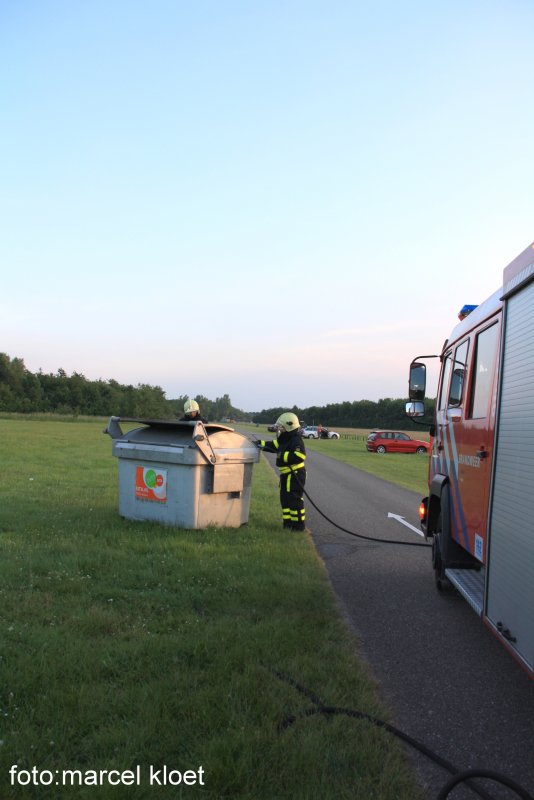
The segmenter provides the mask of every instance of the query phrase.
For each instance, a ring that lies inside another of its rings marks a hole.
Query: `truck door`
[[[463,506],[464,514],[461,544],[482,563],[486,563],[489,496],[492,470],[497,382],[497,363],[500,335],[500,316],[472,336],[472,352],[470,358],[470,380],[463,403],[462,412],[464,417],[457,443],[458,473],[459,492],[464,499]]]
[[[454,539],[467,551],[484,563],[486,555],[486,532],[493,445],[493,434],[495,407],[496,362],[499,333],[498,319],[484,329],[461,342],[445,356],[442,385],[437,416],[438,425],[435,447],[439,454],[440,468],[449,478],[452,503],[451,532]]]
[[[433,444],[431,467],[431,477],[438,473],[448,476],[451,496],[451,536],[465,548],[465,516],[463,508],[463,499],[458,480],[458,439],[462,437],[461,421],[463,416],[460,404],[463,394],[463,388],[466,371],[466,361],[469,343],[467,339],[457,347],[452,349],[444,355],[436,418],[436,433]]]

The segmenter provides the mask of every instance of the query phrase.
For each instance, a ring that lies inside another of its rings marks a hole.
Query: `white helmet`
[[[196,412],[198,413],[200,410],[199,404],[194,400],[189,400],[189,399],[185,402],[184,407],[184,413],[189,414]]]
[[[292,412],[284,412],[276,421],[276,426],[281,428],[287,432],[298,431],[300,427],[300,423],[297,416]]]

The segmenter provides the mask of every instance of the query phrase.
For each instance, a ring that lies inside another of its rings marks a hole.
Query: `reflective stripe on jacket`
[[[261,441],[261,446],[265,451],[277,454],[276,465],[279,469],[282,475],[290,473],[305,467],[306,453],[304,443],[302,438],[298,432],[282,432],[277,439],[270,441]]]

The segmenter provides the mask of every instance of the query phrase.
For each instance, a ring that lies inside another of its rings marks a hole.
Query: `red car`
[[[425,441],[414,439],[402,432],[381,430],[379,431],[372,431],[367,438],[366,447],[369,452],[383,453],[390,452],[405,453],[428,454],[430,451],[430,443]]]

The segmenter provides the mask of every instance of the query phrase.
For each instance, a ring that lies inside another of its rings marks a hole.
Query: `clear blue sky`
[[[405,396],[409,360],[420,353],[438,352],[464,302],[480,302],[500,286],[503,267],[533,240],[534,4],[529,0],[451,0],[446,3],[339,0],[242,1],[118,0],[15,2],[0,3],[0,268],[0,351],[23,358],[29,370],[81,372],[88,377],[160,385],[170,397],[201,393],[211,398],[227,393],[243,410]]]

